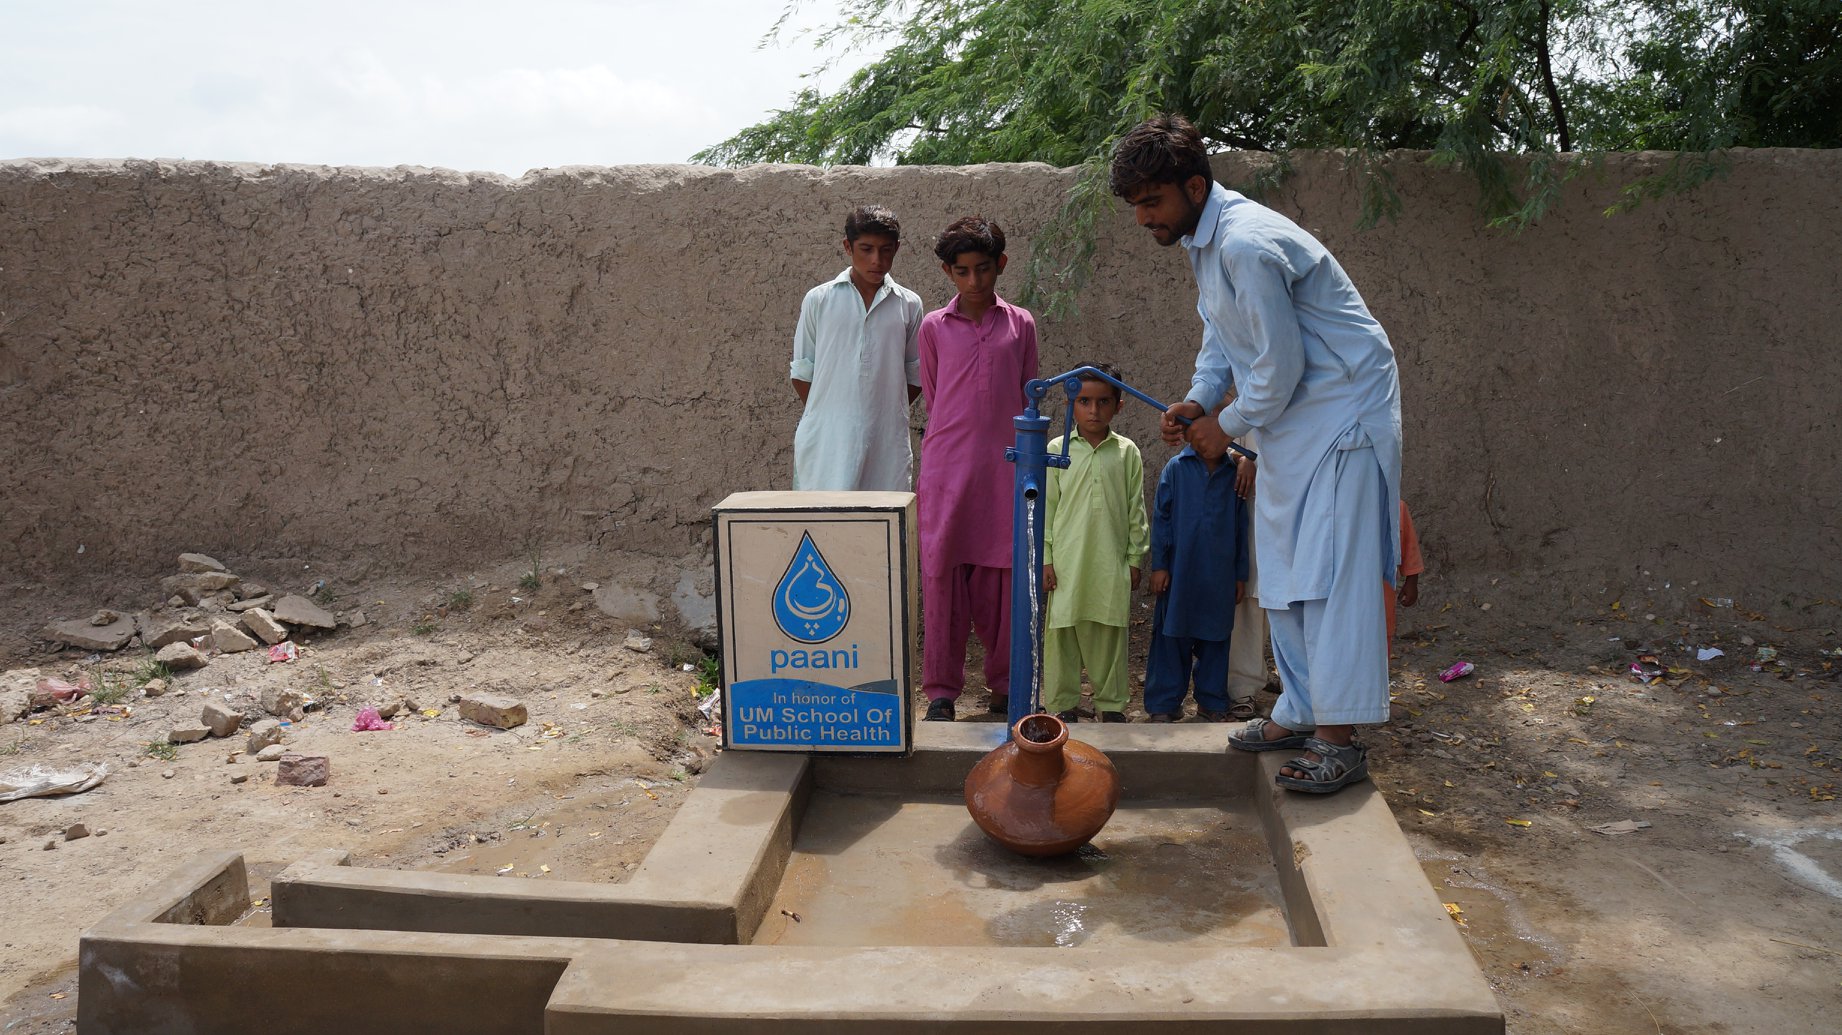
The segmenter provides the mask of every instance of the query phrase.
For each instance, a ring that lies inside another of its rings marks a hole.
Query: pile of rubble
[[[207,665],[210,653],[232,653],[287,643],[293,630],[334,630],[340,619],[300,594],[278,595],[269,588],[229,572],[222,563],[204,554],[186,553],[178,556],[180,572],[162,580],[163,604],[128,616],[105,608],[86,618],[53,622],[42,631],[48,640],[83,649],[111,652],[138,645],[157,652],[154,659],[175,671]],[[343,624],[360,627],[368,621],[363,612],[352,612]]]

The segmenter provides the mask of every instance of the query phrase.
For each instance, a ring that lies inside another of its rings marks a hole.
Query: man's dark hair
[[[1005,234],[997,223],[985,220],[982,216],[974,215],[956,220],[940,234],[934,252],[942,263],[953,264],[960,255],[970,252],[983,254],[995,260],[1004,253],[1006,244]]]
[[[884,206],[870,205],[856,208],[846,218],[844,232],[847,240],[854,241],[866,234],[884,235],[900,241],[900,225],[894,213]]]
[[[1207,151],[1195,126],[1181,114],[1160,114],[1139,124],[1126,134],[1115,147],[1109,173],[1109,188],[1114,195],[1122,198],[1145,187],[1160,184],[1185,184],[1193,176],[1201,175],[1206,182],[1214,183]]]
[[[1111,389],[1117,401],[1123,400],[1123,393],[1118,386],[1090,372],[1084,371],[1080,378],[1083,383],[1096,383],[1103,384]],[[1124,380],[1123,376],[1115,366],[1107,363],[1094,362],[1082,364],[1084,366],[1091,367],[1120,381]]]

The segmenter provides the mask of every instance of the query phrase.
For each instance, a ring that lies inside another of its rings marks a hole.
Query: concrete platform
[[[1141,946],[1168,944],[1193,948],[1290,945],[1282,897],[1257,814],[1247,799],[1180,800],[1119,809],[1095,843],[1063,858],[1042,860],[1020,857],[991,842],[971,821],[961,797],[919,800],[819,791],[809,806],[780,888],[752,942],[758,945],[1051,947],[1134,950]]]
[[[988,1031],[1069,1026],[1084,1030],[1303,1032],[1502,1033],[1502,1013],[1377,792],[1368,784],[1324,800],[1281,793],[1270,782],[1282,758],[1228,752],[1224,726],[1077,726],[1076,734],[1106,751],[1122,773],[1122,810],[1096,843],[1108,857],[1029,863],[998,857],[965,837],[949,805],[970,765],[1002,735],[997,724],[921,724],[913,757],[865,759],[726,753],[707,774],[627,885],[554,884],[348,867],[336,853],[299,862],[274,881],[274,929],[228,927],[248,905],[240,855],[210,853],[82,936],[79,1023],[84,1032],[235,1032],[257,1023],[274,1032],[701,1032]],[[1220,849],[1234,878],[1190,883]]]

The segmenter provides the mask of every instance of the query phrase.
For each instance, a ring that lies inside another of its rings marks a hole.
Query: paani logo
[[[847,624],[850,613],[850,602],[846,590],[829,567],[808,533],[803,533],[801,541],[774,592],[773,607],[776,622],[783,633],[795,640],[806,643],[820,643],[837,636]]]

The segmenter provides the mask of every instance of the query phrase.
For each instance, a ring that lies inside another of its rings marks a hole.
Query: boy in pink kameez
[[[997,296],[994,283],[1006,264],[1004,232],[995,224],[973,215],[956,221],[942,233],[934,250],[959,293],[948,305],[923,317],[918,337],[921,385],[928,417],[917,484],[924,622],[923,680],[928,720],[953,721],[962,691],[968,633],[975,630],[985,648],[984,673],[992,713],[1008,709],[1010,630],[1012,469],[1003,456],[1014,437],[1013,419],[1024,409],[1023,385],[1037,376],[1038,358],[1033,315]]]

